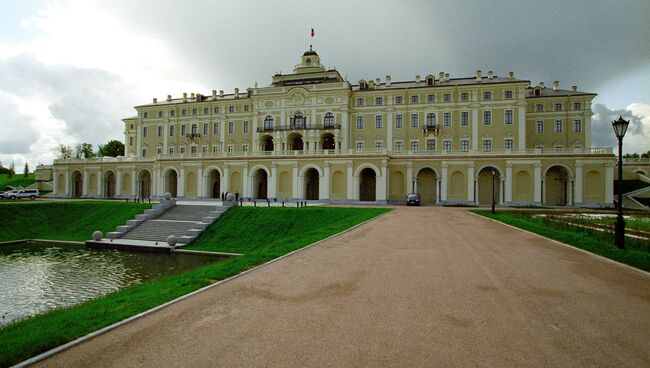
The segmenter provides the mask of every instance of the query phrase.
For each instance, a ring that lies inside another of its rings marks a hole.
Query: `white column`
[[[220,141],[220,145],[219,143],[220,148],[220,152],[225,152],[226,150],[225,145],[226,147],[225,132],[225,128],[226,123],[225,119],[223,119],[219,121],[219,126],[220,134],[219,132]]]
[[[115,192],[115,196],[118,197],[122,195],[122,169],[120,168],[119,167],[116,171],[116,175]]]
[[[137,169],[133,168],[131,174],[131,187],[132,191],[131,195],[135,197],[137,194],[138,196],[138,183],[136,175],[136,170]]]
[[[254,152],[258,152],[260,148],[259,146],[260,146],[259,140],[258,138],[259,136],[257,132],[258,120],[258,112],[254,112],[253,114],[252,127],[252,138],[253,136],[252,142],[253,148],[252,146],[252,151]]]
[[[221,185],[223,189],[221,190],[227,193],[230,191],[229,184],[229,166],[230,165],[226,164],[223,167],[223,176],[221,179]]]
[[[534,192],[533,201],[537,204],[541,204],[542,200],[542,183],[541,170],[542,166],[541,163],[537,163],[535,164],[534,165],[534,184],[533,188]]]
[[[475,202],[475,198],[474,194],[475,190],[474,166],[474,164],[471,164],[467,166],[468,183],[467,181],[468,190],[467,197],[467,201],[471,202]]]
[[[294,164],[292,171],[292,196],[295,200],[300,198],[299,187],[298,166]]]
[[[207,197],[205,191],[206,183],[205,183],[207,179],[206,179],[203,174],[203,170],[200,166],[197,170],[197,197]]]
[[[178,178],[176,179],[178,180],[177,185],[177,197],[184,197],[185,195],[185,184],[186,170],[184,166],[180,166],[180,173]]]
[[[163,155],[169,154],[168,153],[168,147],[169,127],[171,125],[167,124],[163,124]]]
[[[353,173],[353,163],[348,163],[347,166],[347,199],[350,200],[357,200],[354,178]]]
[[[605,203],[609,205],[614,203],[613,187],[614,181],[614,162],[610,162],[606,164],[605,181]]]
[[[583,201],[582,197],[583,191],[582,184],[583,186],[583,168],[584,164],[580,162],[576,162],[575,167],[575,179],[574,183],[575,187],[574,192],[574,204],[581,204]]]
[[[387,137],[386,148],[388,152],[392,152],[394,143],[393,142],[393,127],[392,118],[393,114],[392,111],[388,111],[387,114],[386,120],[387,130]]]
[[[136,148],[135,157],[139,157],[141,153],[142,136],[142,132],[143,126],[144,125],[136,123],[136,127],[137,127],[135,136],[136,142]],[[120,195],[119,191],[117,194]]]
[[[567,184],[567,190],[566,188],[567,194],[567,196],[566,205],[569,206],[574,204],[573,197],[573,190],[574,180],[569,180]]]
[[[103,180],[101,168],[99,169],[97,169],[97,195],[98,197],[102,197],[103,195]]]
[[[478,107],[474,106],[472,108],[471,126],[472,124],[472,150],[477,152],[478,148],[478,141],[479,135],[478,128],[479,118],[479,114]]]
[[[512,174],[513,176],[512,164],[509,162],[507,162],[506,165],[505,181],[505,185],[504,192],[505,190],[504,199],[506,204],[512,202],[512,189],[513,179]]]
[[[82,186],[82,196],[86,197],[87,196],[88,196],[88,184],[89,176],[87,168],[86,170],[85,168],[83,172],[83,176],[82,181],[83,179]]]
[[[388,181],[387,161],[383,161],[381,165],[381,175],[378,182],[376,186],[376,201],[386,201],[387,197]]]
[[[591,125],[591,114],[586,114],[588,115],[584,116],[584,120],[583,125],[584,123],[585,141],[584,148],[586,149],[590,149],[591,147],[592,142]]]
[[[53,179],[52,186],[53,193],[54,195],[58,194],[57,191],[62,188],[58,188],[57,186],[58,176],[58,171],[55,169],[52,170],[52,175]]]
[[[65,195],[66,197],[70,197],[71,193],[70,173],[68,169],[66,169],[65,174],[64,172],[65,178]]]
[[[440,204],[441,202],[441,182],[440,178],[436,178],[436,184],[435,182],[436,188],[436,204]]]
[[[329,200],[330,196],[330,164],[326,163],[323,168],[324,173],[323,177],[320,178],[319,187],[319,199],[322,200]]]
[[[271,175],[269,179],[268,177],[268,182],[269,186],[268,195],[269,198],[276,198],[277,196],[277,165],[272,163],[271,168]]]
[[[242,180],[243,192],[242,196],[245,197],[252,197],[252,192],[250,187],[252,186],[250,183],[251,181],[249,177],[249,169],[248,164],[246,164],[242,166],[243,170]]]
[[[500,191],[499,196],[499,204],[502,205],[504,204],[505,188],[505,178],[501,178],[500,182],[499,191]]]
[[[526,111],[525,102],[522,102],[522,106],[518,107],[518,148],[520,152],[526,150],[526,127],[525,125],[526,121],[525,116],[526,118]]]
[[[312,107],[311,119],[310,126],[314,126],[318,123],[317,120],[316,111],[316,107]],[[315,97],[314,100],[315,102]]]
[[[440,198],[442,203],[446,202],[448,198],[447,194],[448,178],[448,165],[446,164],[442,164],[441,167],[441,177]]]
[[[160,177],[160,169],[156,167],[156,168],[153,169],[152,180],[151,187],[152,185],[152,195],[150,196],[154,197],[161,196],[159,185],[160,180],[159,175]]]
[[[407,166],[406,173],[406,186],[407,184],[406,192],[407,194],[412,192],[414,187],[413,182],[414,178],[413,177],[413,166],[410,162]]]
[[[342,116],[341,129],[343,137],[343,145],[342,149],[349,149],[350,147],[350,140],[349,117],[349,113],[347,109],[343,109],[341,112]],[[350,194],[349,191],[348,194]]]

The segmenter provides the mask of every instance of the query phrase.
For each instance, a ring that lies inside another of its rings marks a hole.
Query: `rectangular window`
[[[536,104],[536,106],[535,111],[538,112],[543,112],[544,110],[544,105],[542,104]]]
[[[248,133],[249,131],[249,123],[248,121],[244,121],[243,124],[243,133]]]
[[[536,133],[539,134],[543,134],[544,132],[544,126],[543,121],[536,121]]]
[[[400,152],[403,150],[403,142],[401,141],[397,141],[394,143],[395,149],[394,147],[395,151]]]
[[[185,147],[180,147],[180,154],[184,154],[185,152]]]
[[[435,95],[428,95],[427,97],[427,101],[428,103],[432,103],[435,102]]]
[[[364,106],[364,102],[365,102],[363,98],[358,98],[357,101],[357,106]]]
[[[491,123],[491,111],[484,111],[483,114],[483,124],[486,125],[490,125]]]
[[[173,147],[169,147],[168,151],[169,155],[173,155],[174,153],[174,149]]]
[[[229,134],[233,134],[234,132],[234,122],[229,122],[228,130]]]
[[[513,110],[505,110],[505,114],[504,123],[507,124],[512,124],[513,122]]]
[[[357,116],[356,121],[356,129],[364,129],[364,117],[362,116]]]
[[[513,91],[511,90],[508,90],[504,91],[504,98],[507,99],[512,99],[513,97]]]
[[[172,117],[176,116],[175,115],[175,110],[170,110],[169,115]]]
[[[508,150],[512,150],[513,146],[513,139],[505,139],[504,144],[505,149]]]
[[[413,151],[418,151],[419,149],[419,142],[417,141],[411,141],[410,144],[410,150]]]
[[[577,119],[573,121],[573,129],[574,133],[580,133],[581,131],[581,120]]]
[[[185,136],[187,132],[186,129],[187,131],[186,125],[182,125],[181,128],[181,136]]]
[[[217,122],[213,123],[213,134],[215,134],[215,135],[219,133],[219,124],[220,123]]]
[[[403,126],[403,115],[401,114],[397,114],[395,118],[395,128],[402,128]]]
[[[162,148],[158,147],[160,148],[157,148],[157,155],[161,155],[162,153]]]
[[[208,150],[208,147],[207,146],[203,146],[202,148],[202,152],[203,154],[207,154]]]
[[[243,146],[242,144],[242,151],[244,152],[248,152],[249,150],[249,146],[248,144],[244,144]]]
[[[143,114],[143,118],[148,118],[148,112],[144,112]]]
[[[250,110],[250,105],[244,105],[244,112],[249,112]]]
[[[452,149],[452,141],[447,139],[445,140],[443,140],[443,150],[447,152],[450,152]]]
[[[464,111],[462,112],[461,113],[461,126],[468,126],[469,124],[469,112],[465,111]]]
[[[356,142],[356,149],[359,151],[363,151],[364,147],[364,143],[362,142]]]
[[[229,106],[229,113],[234,113],[235,111],[235,106],[231,106],[233,105]],[[234,147],[233,148],[234,150]]]
[[[192,115],[196,115],[198,114],[198,110],[197,108],[193,108],[192,111]]]
[[[383,97],[376,97],[375,100],[375,105],[383,105]]]
[[[554,110],[557,111],[561,111],[562,109],[562,104],[560,103],[555,103],[554,106]]]
[[[411,127],[418,127],[419,125],[419,115],[416,113],[412,114],[411,115]]]
[[[132,147],[133,143],[133,137],[131,137],[133,136],[129,137],[129,145],[131,145]]]
[[[158,130],[157,128],[158,133],[158,137],[161,137],[163,134],[163,128],[162,126],[158,126]]]
[[[163,117],[163,111],[159,111],[158,113],[158,117],[161,118]]]
[[[233,153],[234,151],[234,146],[233,144],[229,144],[227,150],[228,148],[228,152],[230,153]]]
[[[175,131],[175,127],[174,125],[170,125],[169,128],[169,136],[174,136]]]
[[[376,122],[376,129],[381,129],[383,124],[383,119],[382,115],[376,115],[375,124]]]
[[[484,139],[483,142],[483,150],[487,152],[491,151],[492,147],[492,140],[490,139]]]
[[[203,126],[203,133],[204,135],[208,135],[209,131],[209,127],[208,123],[204,123]]]
[[[443,101],[446,102],[451,102],[451,94],[447,93],[443,95]]]
[[[436,143],[435,139],[427,139],[426,144],[426,150],[430,152],[434,152],[436,149]]]
[[[219,152],[219,147],[218,145],[214,145],[212,148],[212,152],[215,153]]]
[[[403,96],[396,96],[395,99],[395,104],[403,104]]]
[[[411,100],[410,101],[415,104],[419,102],[419,96],[415,95],[413,96],[411,96]]]
[[[147,137],[147,133],[148,129],[147,127],[143,127],[143,131],[142,133],[143,137]]]
[[[460,150],[463,152],[468,152],[469,150],[469,140],[467,139],[461,139],[460,142]]]
[[[195,155],[197,152],[197,147],[195,146],[191,146],[191,151],[190,151],[192,155]]]
[[[206,106],[203,110],[203,114],[206,115],[210,114],[209,113],[209,108],[207,107]]]
[[[573,105],[573,110],[581,110],[581,103],[579,102],[574,102]]]
[[[483,92],[483,100],[491,100],[491,92],[487,91]]]
[[[562,121],[560,120],[555,120],[554,125],[554,132],[557,133],[562,133]]]
[[[469,100],[469,94],[466,92],[462,92],[464,93],[461,93],[460,97],[461,101],[465,101]]]
[[[452,122],[452,117],[451,112],[445,112],[443,115],[443,122],[444,126],[451,126]]]
[[[142,150],[142,157],[146,157],[147,155],[147,149],[145,148],[143,149]]]
[[[186,109],[182,109],[181,112],[181,116],[185,116],[187,115],[187,111]]]
[[[217,106],[215,107],[214,108],[214,112],[215,114],[219,113],[219,107]]]
[[[381,141],[376,141],[375,144],[375,149],[377,152],[381,152],[383,149],[383,142]]]

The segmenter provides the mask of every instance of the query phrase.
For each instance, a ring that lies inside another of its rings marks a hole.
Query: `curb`
[[[555,243],[572,249],[597,258],[623,267],[631,270],[636,271],[647,277],[650,277],[650,272],[640,269],[634,267],[605,257],[562,242],[544,236],[506,223],[487,217],[472,212],[468,210],[467,212],[473,215],[514,229],[548,240]]]
[[[179,297],[148,310],[127,318],[78,338],[44,352],[14,365],[10,368],[23,368],[41,361],[77,345],[108,332],[123,325],[163,309],[171,305],[184,300],[192,296],[227,282],[238,278],[256,270],[288,257],[294,254],[315,246],[330,239],[351,231],[370,222],[380,218],[391,212],[391,210],[362,222],[342,231],[293,251],[242,272]]]

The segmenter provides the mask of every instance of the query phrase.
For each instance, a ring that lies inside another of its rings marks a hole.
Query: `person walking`
[[[235,193],[235,200],[238,201],[239,199],[239,193],[237,190]]]

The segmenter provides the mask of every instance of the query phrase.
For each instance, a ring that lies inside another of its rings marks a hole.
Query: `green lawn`
[[[244,255],[206,266],[179,275],[164,277],[130,287],[74,307],[58,310],[21,321],[0,330],[0,367],[10,365],[54,347],[198,289],[246,270],[327,237],[389,211],[382,208],[347,208],[325,207],[285,208],[236,207],[228,211],[205,231],[190,248],[201,250],[238,252]]]
[[[538,234],[605,257],[646,271],[650,271],[650,244],[646,241],[626,239],[626,249],[622,250],[617,248],[613,245],[613,234],[563,224],[553,221],[546,221],[542,218],[535,218],[531,216],[539,212],[529,211],[497,211],[495,215],[486,210],[473,210],[474,213]]]
[[[116,227],[125,224],[127,220],[132,219],[138,214],[151,207],[151,204],[101,201],[49,202],[40,201],[21,200],[17,201],[0,201],[0,241],[5,241],[23,239],[41,239],[83,241],[90,239],[93,231],[98,230],[104,232],[115,231]]]
[[[16,187],[20,186],[25,187],[32,184],[35,180],[35,174],[33,173],[25,177],[24,174],[14,174],[10,179],[8,174],[0,174],[0,191],[8,190],[7,186],[11,186]]]

